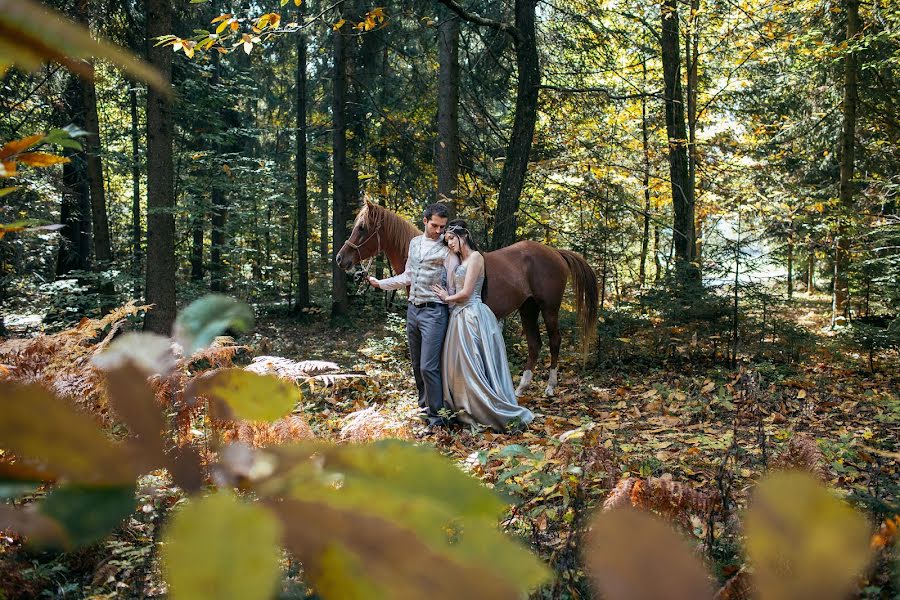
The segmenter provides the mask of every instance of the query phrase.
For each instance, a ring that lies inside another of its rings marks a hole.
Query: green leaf
[[[135,486],[92,487],[72,485],[58,488],[52,491],[40,505],[40,512],[58,523],[65,532],[70,542],[76,546],[82,546],[101,540],[120,524],[135,509]]]
[[[240,501],[228,492],[220,492],[197,500],[193,500],[176,512],[165,534],[161,552],[162,564],[173,599],[209,600],[267,600],[272,597],[279,579],[281,553],[278,542],[281,534],[278,520],[265,508]]]
[[[7,187],[0,189],[0,197],[2,197],[15,191],[19,189],[19,187],[17,186],[10,186],[12,187]]]
[[[537,458],[535,454],[525,446],[518,444],[512,444],[503,448],[498,454],[499,456],[506,457],[522,456],[529,459],[533,459]]]
[[[189,356],[198,350],[207,347],[218,336],[230,329],[240,332],[247,332],[253,325],[254,318],[252,310],[247,304],[224,295],[212,294],[194,301],[179,314],[174,325],[174,337],[183,347],[185,356]]]
[[[207,376],[194,380],[188,391],[189,396],[200,395],[212,401],[223,404],[213,409],[224,413],[217,416],[226,419],[238,418],[243,420],[272,422],[289,414],[301,398],[300,390],[295,384],[271,375],[261,375],[239,368],[217,370]]]
[[[125,449],[114,444],[89,416],[76,410],[68,403],[53,396],[45,389],[35,384],[23,385],[0,381],[0,438],[3,448],[20,457],[39,461],[50,474],[66,477],[74,482],[104,484],[130,484],[134,480],[136,473]]]

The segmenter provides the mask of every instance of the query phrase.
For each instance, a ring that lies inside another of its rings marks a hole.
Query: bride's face
[[[445,233],[445,240],[451,252],[458,253],[460,250],[460,241],[458,236],[451,232]]]

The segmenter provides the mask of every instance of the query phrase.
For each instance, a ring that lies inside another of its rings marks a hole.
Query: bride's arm
[[[454,295],[446,295],[441,299],[449,303],[459,303],[464,302],[472,296],[478,279],[482,274],[484,265],[482,255],[476,252],[469,260],[468,266],[462,290],[457,291]]]

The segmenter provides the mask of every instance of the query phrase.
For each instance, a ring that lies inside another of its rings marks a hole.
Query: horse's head
[[[384,219],[381,217],[377,206],[366,200],[364,205],[357,215],[353,228],[347,240],[335,256],[336,263],[343,270],[348,271],[360,263],[380,253],[384,250],[382,242]]]

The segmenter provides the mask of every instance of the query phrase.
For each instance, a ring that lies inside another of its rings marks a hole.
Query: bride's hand
[[[433,292],[437,295],[440,300],[445,302],[450,293],[446,289],[439,285],[432,285],[431,288]]]

